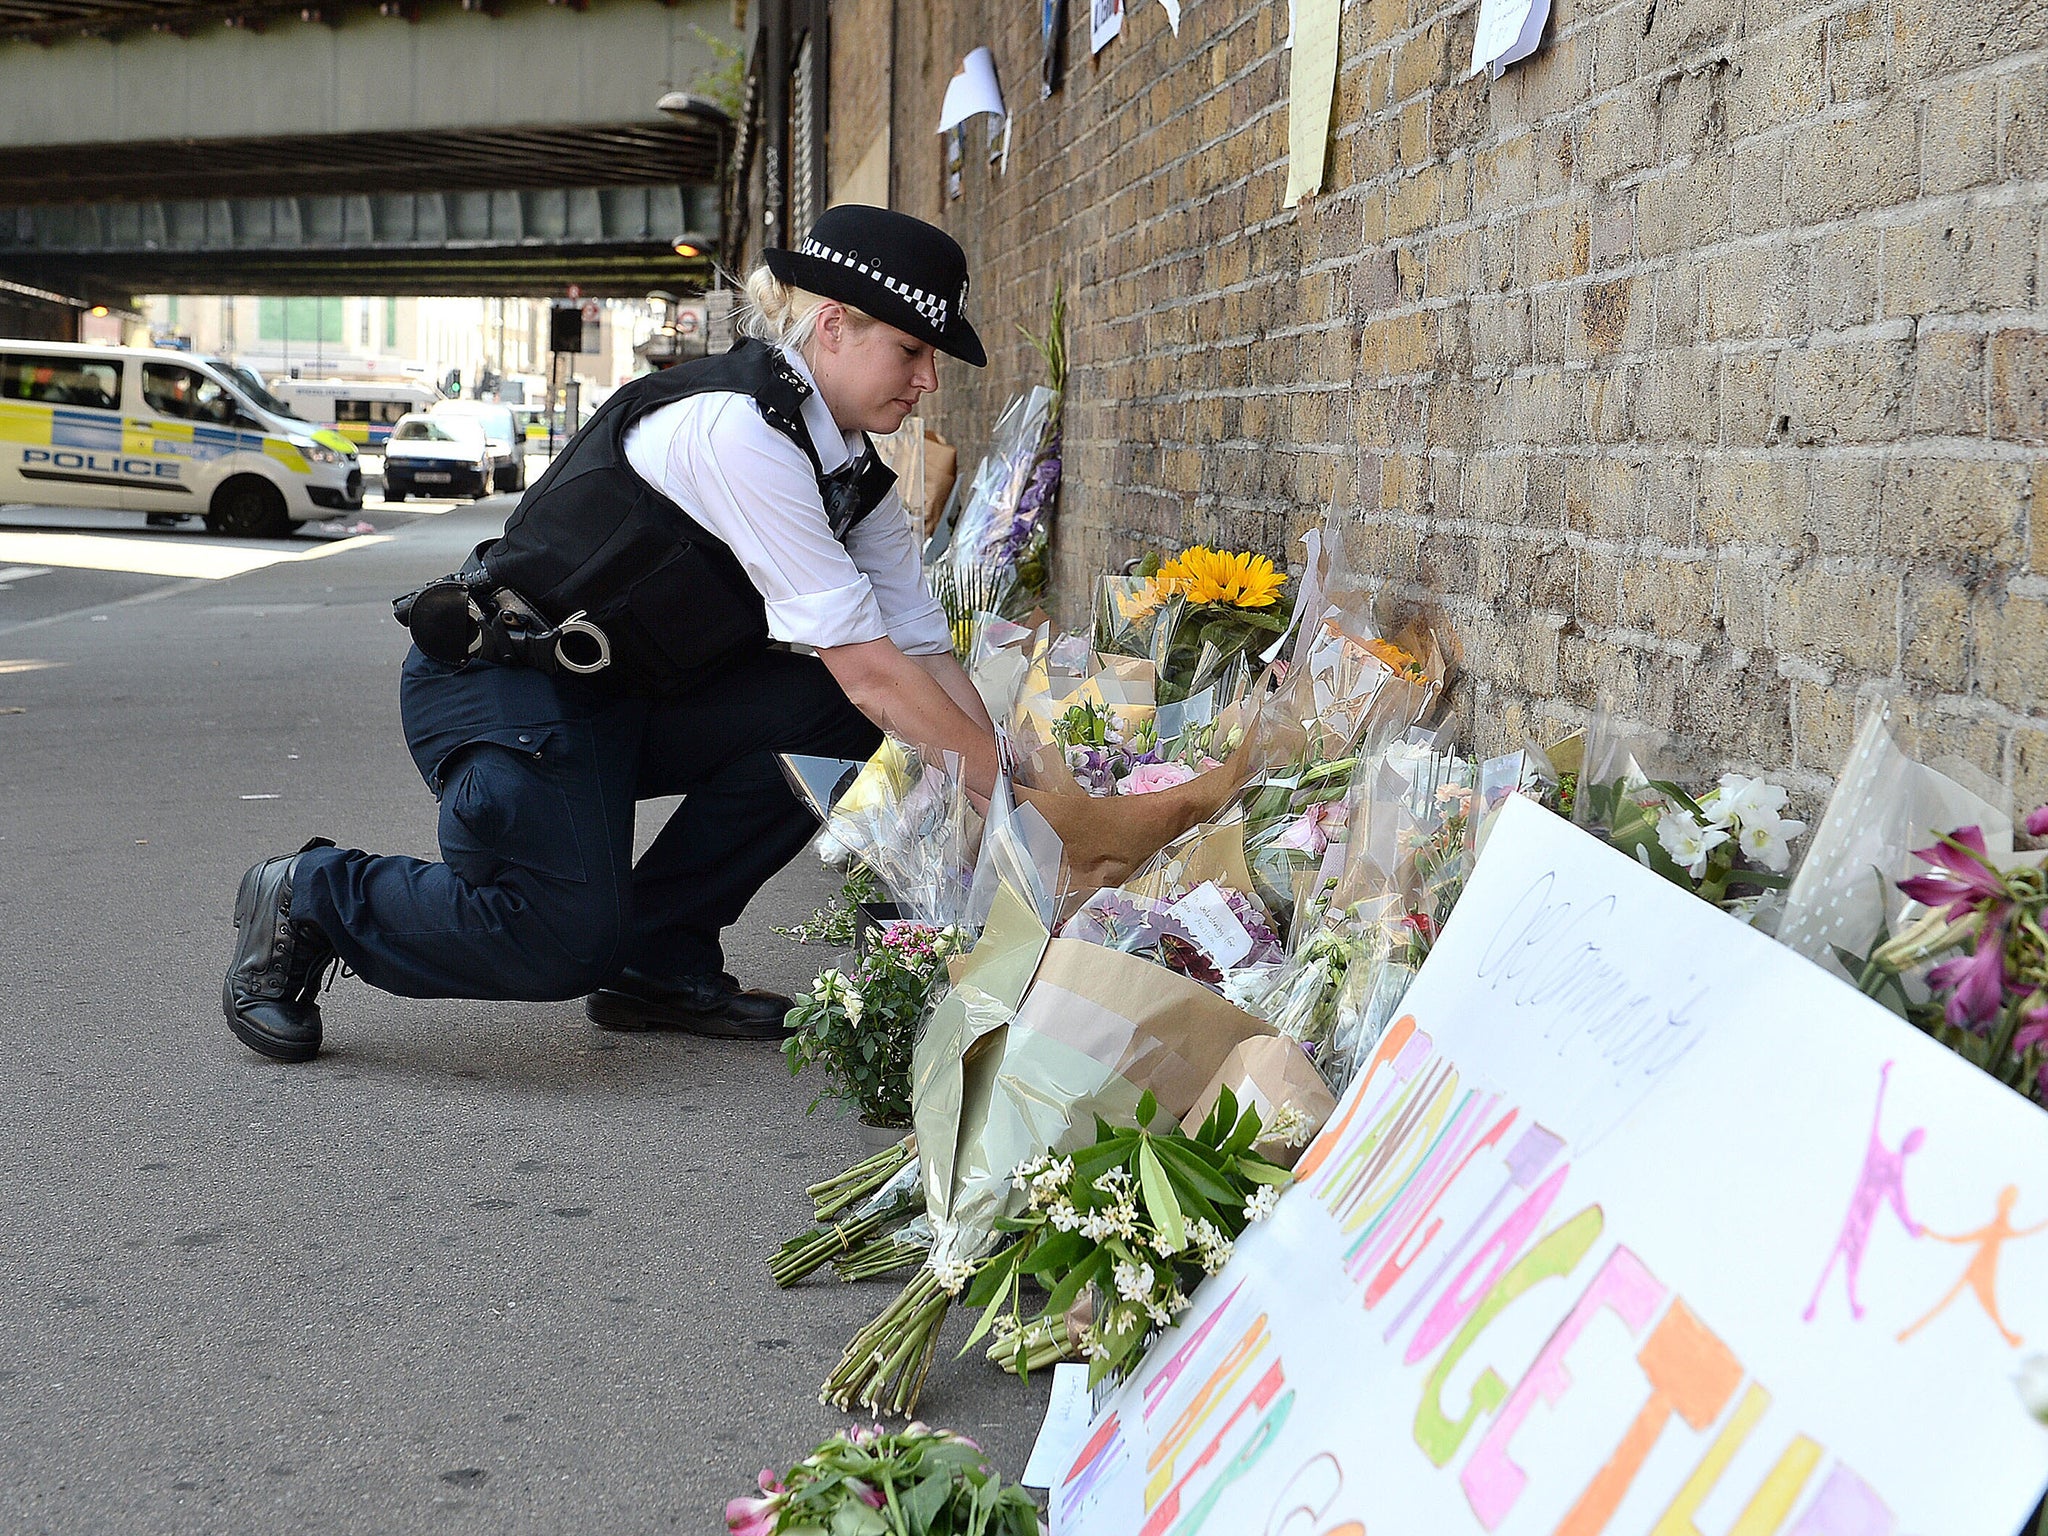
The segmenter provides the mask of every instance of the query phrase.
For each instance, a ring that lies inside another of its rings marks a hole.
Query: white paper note
[[[1476,75],[1491,64],[1497,77],[1508,66],[1532,54],[1538,47],[1549,10],[1549,0],[1483,0],[1475,35],[1473,58],[1468,76]]]
[[[1005,109],[991,52],[987,47],[978,47],[967,54],[949,84],[943,101],[939,132],[946,132],[975,115],[988,113],[1000,118],[1005,117]]]
[[[1054,1367],[1051,1393],[1045,1417],[1019,1482],[1030,1488],[1049,1488],[1064,1476],[1082,1443],[1094,1411],[1087,1380],[1089,1368],[1085,1363],[1061,1363]]]
[[[1206,881],[1169,906],[1168,912],[1188,928],[1203,951],[1219,968],[1228,968],[1240,962],[1252,951],[1253,939],[1213,881]]]

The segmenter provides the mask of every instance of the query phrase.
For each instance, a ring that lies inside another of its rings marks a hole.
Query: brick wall
[[[985,374],[954,364],[932,416],[969,452],[1036,363],[1014,326],[1040,325],[1056,276],[1068,285],[1073,364],[1056,572],[1063,612],[1078,616],[1088,576],[1135,551],[1204,538],[1282,555],[1329,502],[1354,510],[1348,549],[1393,601],[1427,604],[1450,625],[1466,658],[1460,715],[1488,749],[1579,722],[1602,693],[1629,716],[1685,732],[1714,757],[1786,774],[1813,801],[1843,760],[1859,699],[1901,693],[1914,747],[1968,758],[2032,804],[2048,798],[2048,315],[2041,288],[2048,167],[2048,10],[2036,0],[1557,0],[1542,51],[1497,82],[1466,80],[1475,0],[1349,0],[1324,194],[1286,211],[1286,6],[1190,0],[1178,39],[1153,0],[1135,0],[1122,37],[1089,61],[1084,0],[1074,0],[1065,90],[1040,101],[1034,8],[895,0],[893,150],[897,204],[956,233],[976,273],[970,307],[993,355]],[[963,197],[947,201],[936,125],[942,92],[962,53],[990,44],[1016,121],[1007,174],[986,165],[973,124]],[[835,50],[887,58],[886,24],[838,24]]]

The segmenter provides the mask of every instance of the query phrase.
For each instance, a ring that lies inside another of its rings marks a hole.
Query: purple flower
[[[1939,909],[1952,921],[1980,908],[1998,916],[2010,903],[2002,878],[1987,862],[1985,839],[1977,826],[1967,826],[1945,835],[1932,847],[1915,851],[1913,856],[1934,867],[1934,873],[1909,877],[1898,882],[1900,892],[1928,907]]]
[[[2029,812],[2024,821],[2025,832],[2030,836],[2039,838],[2048,836],[2048,804],[2042,804]]]
[[[1927,975],[1928,986],[1935,992],[1949,991],[1945,1012],[1948,1022],[1958,1027],[1978,1028],[1995,1020],[2003,1005],[2006,980],[2004,961],[2004,918],[2000,916],[1989,920],[1976,936],[1972,952],[1933,967]]]

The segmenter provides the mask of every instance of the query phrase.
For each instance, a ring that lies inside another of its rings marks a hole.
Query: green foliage
[[[694,23],[690,30],[700,44],[704,46],[718,62],[695,77],[690,87],[691,91],[713,102],[736,121],[744,109],[746,58],[745,49]]]
[[[1021,1486],[1006,1485],[982,1451],[965,1438],[917,1425],[892,1433],[857,1428],[831,1437],[779,1482],[764,1489],[765,1498],[734,1500],[727,1510],[728,1523],[737,1529],[741,1520],[772,1518],[772,1524],[753,1526],[782,1536],[810,1533],[833,1536],[1039,1536],[1037,1506]]]
[[[908,1127],[911,1117],[909,1068],[916,1035],[945,979],[945,958],[959,949],[962,939],[959,929],[904,923],[876,942],[849,974],[836,968],[824,972],[787,1018],[792,1034],[783,1047],[793,1077],[816,1065],[826,1073],[829,1085],[810,1106],[812,1112],[828,1099],[850,1104],[869,1124]]]
[[[998,1336],[990,1357],[1019,1372],[1065,1353],[1064,1315],[1091,1286],[1099,1296],[1079,1347],[1091,1360],[1090,1383],[1133,1366],[1148,1339],[1188,1305],[1188,1292],[1223,1267],[1245,1225],[1270,1211],[1277,1191],[1292,1175],[1251,1152],[1263,1128],[1256,1108],[1241,1107],[1227,1087],[1193,1137],[1168,1118],[1158,1130],[1159,1108],[1149,1092],[1138,1102],[1134,1127],[1114,1127],[1098,1119],[1097,1141],[1065,1158],[1038,1157],[1017,1168],[1013,1180],[1028,1202],[1025,1214],[998,1224],[1016,1237],[979,1268],[965,1299],[984,1313],[966,1343],[969,1348],[992,1331]],[[1022,1291],[1027,1279],[1048,1292],[1035,1317],[1023,1316]]]
[[[850,865],[839,892],[828,906],[815,910],[809,919],[790,928],[776,927],[774,932],[803,944],[822,943],[848,949],[855,941],[859,907],[882,899],[883,891],[878,879],[867,865],[856,859]]]

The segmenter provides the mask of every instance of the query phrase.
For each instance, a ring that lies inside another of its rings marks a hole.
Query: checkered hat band
[[[843,252],[807,237],[798,254],[828,261],[843,266],[881,284],[909,304],[928,322],[942,332],[948,327],[951,307],[947,299],[897,279],[853,253]]]

